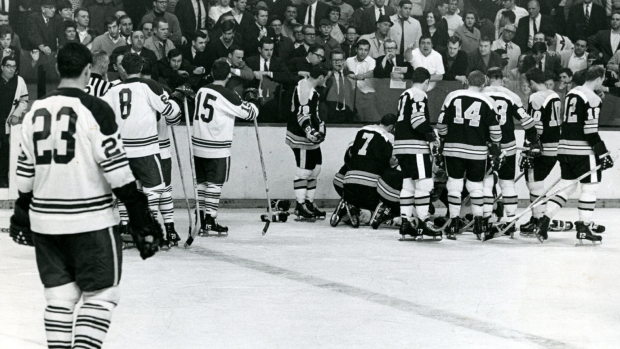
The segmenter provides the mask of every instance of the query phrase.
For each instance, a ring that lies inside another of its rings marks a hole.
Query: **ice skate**
[[[433,222],[428,218],[423,221],[417,218],[417,228],[418,236],[423,237],[417,241],[422,241],[424,235],[433,237],[433,241],[442,241],[442,231],[434,226]]]
[[[434,225],[437,227],[444,227],[447,221],[448,221],[448,217],[444,216],[438,216],[434,218]]]
[[[174,223],[164,223],[164,225],[166,232],[166,238],[168,247],[172,247],[173,246],[177,247],[178,246],[178,242],[181,240],[178,234],[175,230],[174,225]]]
[[[360,210],[356,207],[345,202],[345,205],[346,211],[349,217],[349,221],[352,227],[354,228],[358,228],[360,224]]]
[[[605,226],[596,224],[597,223],[591,222],[590,225],[590,229],[592,232],[600,234],[601,233],[605,232]]]
[[[314,215],[308,208],[305,203],[301,203],[297,202],[295,207],[294,214],[298,217],[294,220],[296,221],[313,222],[317,221]]]
[[[458,217],[451,218],[450,221],[450,225],[448,226],[446,234],[448,239],[453,240],[457,240],[456,235],[459,231],[462,225],[460,217],[456,216]]]
[[[346,213],[346,207],[345,209],[346,202],[342,199],[341,198],[336,207],[336,208],[330,218],[330,224],[332,227],[336,227]]]
[[[372,215],[370,222],[371,228],[374,230],[378,229],[379,225],[380,225],[380,221],[383,217],[386,208],[385,208],[383,203],[381,202],[380,202],[375,209]]]
[[[392,211],[389,207],[385,207],[381,202],[377,207],[381,206],[381,210],[379,212],[375,211],[376,213],[371,219],[370,224],[373,229],[378,229],[379,226],[384,225],[388,226],[392,226],[394,217]]]
[[[503,235],[505,236],[509,236],[511,239],[514,238],[514,234],[516,231],[515,224],[511,225],[509,229],[505,231],[504,230],[510,223],[508,222],[504,222],[506,223],[491,224],[489,225],[487,233],[487,238],[484,240],[487,240],[498,237],[500,237],[495,235],[503,231],[504,231]],[[491,236],[490,238],[488,237]]]
[[[550,218],[545,215],[546,216],[544,216],[538,220],[538,224],[534,230],[534,233],[538,240],[542,243],[548,238],[548,232],[550,224]]]
[[[416,228],[408,219],[404,218],[402,218],[402,220],[399,232],[401,236],[402,237],[398,240],[401,241],[407,241],[407,235],[408,235],[412,236],[414,241],[419,241],[423,239],[423,238],[422,234],[418,234],[418,232]],[[414,218],[414,223],[418,221]]]
[[[519,229],[520,231],[520,235],[524,236],[528,236],[533,234],[535,229],[538,224],[539,219],[532,216],[529,222],[525,224],[520,225]]]
[[[577,232],[575,237],[580,241],[575,243],[575,246],[584,245],[583,240],[589,240],[595,246],[597,241],[600,244],[602,244],[602,237],[598,235],[593,234],[590,229],[590,225],[588,225],[581,221],[577,221],[575,224]]]
[[[574,226],[572,222],[568,221],[556,220],[552,220],[549,226],[549,231],[565,231],[573,229]]]
[[[484,241],[484,238],[486,230],[486,226],[484,218],[480,216],[475,216],[473,219],[474,223],[473,224],[473,232],[476,236],[478,240]]]
[[[213,236],[218,237],[224,237],[228,236],[228,227],[220,225],[215,219],[215,218],[208,214],[204,214],[204,222],[201,218],[201,227],[199,235],[205,237]]]
[[[326,217],[326,212],[324,211],[319,210],[313,202],[306,200],[305,204],[309,211],[311,211],[315,218],[316,219],[325,219]]]

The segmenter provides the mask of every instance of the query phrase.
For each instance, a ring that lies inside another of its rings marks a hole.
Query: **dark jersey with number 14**
[[[598,122],[601,106],[601,98],[591,90],[582,86],[578,86],[571,90],[566,96],[563,122],[561,128],[561,136],[558,148],[558,154],[569,155],[594,155],[593,146],[602,141],[598,133]]]

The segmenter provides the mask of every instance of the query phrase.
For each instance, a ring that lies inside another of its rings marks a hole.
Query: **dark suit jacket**
[[[298,47],[299,48],[294,49],[292,56],[294,58],[304,58],[307,56],[308,52],[306,49],[306,48],[303,44]]]
[[[520,46],[522,54],[531,50],[528,47],[528,41],[530,26],[530,18],[531,17],[527,16],[520,19],[518,23],[517,31],[513,42]],[[546,26],[550,26],[555,29],[555,24],[554,20],[551,16],[545,15],[541,15],[541,19],[540,24],[538,29],[539,31]]]
[[[288,68],[282,59],[276,57],[272,57],[270,61],[269,70],[274,74],[272,80],[281,84],[285,84],[292,83],[293,81],[291,74]],[[260,55],[256,55],[258,56],[253,56],[246,59],[246,63],[248,67],[254,71],[263,71],[263,67],[260,66]],[[258,80],[255,79],[254,82],[256,82],[256,86],[258,86]]]
[[[448,55],[447,51],[443,51],[442,53],[443,62],[445,73],[443,76],[443,80],[450,81],[454,81],[456,76],[466,76],[468,64],[468,57],[465,52],[460,50],[457,54],[454,62],[450,68],[448,68]]]
[[[291,56],[294,50],[294,46],[293,42],[290,38],[283,35],[273,37],[275,42],[276,42],[274,50],[274,56],[280,58],[286,62]]]
[[[42,44],[49,47],[53,51],[57,51],[57,38],[58,26],[63,25],[56,16],[50,19],[46,25],[41,12],[33,12],[28,18],[28,39],[29,43],[28,50],[34,49],[38,49],[38,46]]]
[[[390,78],[392,70],[394,66],[390,62],[386,62],[385,69],[382,64],[385,55],[376,58],[376,66],[374,70],[374,78]],[[407,67],[407,72],[405,75],[405,79],[411,79],[413,72],[413,67],[407,62],[405,62],[403,55],[396,55],[396,62],[397,66],[402,67]]]
[[[556,55],[557,56],[552,56],[546,55],[545,60],[544,68],[544,72],[552,71],[556,76],[555,78],[557,79],[562,68],[561,64],[561,60],[560,56]],[[524,59],[523,64],[528,70],[537,66],[536,62],[532,55],[527,55]]]
[[[248,57],[260,54],[258,53],[259,42],[258,37],[260,32],[260,28],[255,23],[249,26],[245,27],[238,28],[241,33],[243,42],[243,48],[245,53],[245,57]],[[273,28],[269,26],[266,26],[267,32],[267,37],[273,38],[275,36],[275,32]]]
[[[182,85],[189,81],[191,85],[190,79],[194,78],[192,71],[196,68],[190,64],[186,59],[183,59],[181,66],[179,70],[185,71],[190,75],[186,77],[179,75],[177,71],[175,71],[171,68],[167,58],[164,58],[157,62],[157,68],[161,82],[161,83],[166,85],[173,90],[177,87]]]
[[[156,54],[152,50],[143,47],[140,53],[141,57],[149,59],[151,61],[152,69],[152,74],[151,76],[153,80],[157,81],[159,76],[159,71],[157,67],[158,61]],[[117,54],[123,54],[131,50],[131,45],[125,45],[127,46],[118,47],[114,49],[112,55]],[[114,71],[112,66],[113,62],[110,62],[109,67],[109,71]]]
[[[226,48],[219,37],[218,37],[208,43],[206,50],[211,50],[216,57],[219,58],[224,57],[228,57],[228,48]],[[243,46],[239,44],[236,38],[237,37],[235,37],[231,46],[235,45],[239,46],[243,48]]]
[[[269,15],[270,17],[274,15],[283,20],[284,18],[284,14],[288,5],[292,4],[293,3],[289,0],[264,0],[266,4],[270,11],[269,10]],[[298,17],[299,19],[299,14]]]
[[[566,28],[566,35],[574,42],[579,37],[588,37],[596,34],[598,31],[607,29],[607,23],[606,10],[602,8],[602,7],[592,3],[590,17],[587,27],[586,24],[583,3],[581,3],[571,7],[569,14],[568,21],[569,25]]]
[[[603,54],[603,58],[606,65],[613,55],[618,49],[619,47],[612,48],[610,39],[611,35],[611,29],[606,30],[602,30],[592,36],[588,38],[588,45],[592,48],[596,48]]]
[[[193,5],[191,0],[179,0],[175,8],[175,14],[179,22],[181,29],[182,34],[190,43],[193,34],[196,30],[197,23],[196,22],[196,16]],[[208,23],[209,3],[207,0],[202,0],[206,13],[201,14],[206,17],[205,24],[208,28]]]
[[[491,50],[488,64],[485,64],[483,59],[479,51],[476,51],[472,54],[468,55],[467,75],[474,70],[478,70],[486,74],[489,69],[495,67],[502,68],[502,61],[501,56]]]
[[[348,44],[346,40],[345,42],[341,43],[341,48],[345,55],[345,59],[354,56],[356,56],[357,52],[356,44]]]
[[[213,51],[206,48],[204,52],[197,52],[195,57],[192,57],[191,44],[188,43],[180,48],[183,55],[183,59],[188,61],[192,65],[196,67],[204,67],[206,71],[204,75],[208,75],[214,62],[218,58]]]
[[[241,27],[247,27],[254,24],[255,23],[255,19],[252,13],[248,11],[244,11],[243,16],[242,14],[241,23],[237,22],[237,32],[239,32]],[[224,14],[228,14],[232,15],[232,11],[230,11]]]
[[[431,36],[432,43],[433,45],[433,49],[440,52],[447,48],[447,45],[449,37],[447,26],[445,26],[442,24],[436,26],[436,30],[432,36],[431,35],[427,25],[425,23],[422,27],[422,35],[427,36],[425,35]]]
[[[312,68],[312,64],[307,61],[306,57],[296,57],[298,58],[293,58],[288,64],[289,70],[290,72],[293,76],[293,78],[302,78],[296,74],[301,71],[305,71],[309,72]]]
[[[373,33],[377,30],[375,12],[376,6],[372,6],[368,8],[362,10],[358,31],[359,29],[359,35],[363,35]],[[384,14],[390,16],[396,14],[396,10],[392,7],[386,5],[384,7]]]
[[[329,10],[330,6],[323,2],[317,0],[317,5],[315,13],[313,20],[314,26],[318,31],[320,20],[324,18],[329,18]],[[298,6],[297,22],[304,24],[305,20],[307,14],[308,4],[304,2],[302,5]]]

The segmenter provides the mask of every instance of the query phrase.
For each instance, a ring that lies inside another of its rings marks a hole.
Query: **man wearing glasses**
[[[173,14],[166,11],[168,4],[168,0],[157,0],[153,2],[153,10],[146,14],[142,19],[141,24],[148,22],[153,22],[155,18],[162,17],[166,19],[169,25],[169,33],[170,31],[169,39],[173,42],[175,46],[179,46],[186,43],[187,41],[182,35],[181,28],[177,17]]]
[[[309,25],[304,25],[302,30],[303,30],[304,39],[303,44],[296,48],[293,54],[294,57],[305,57],[308,53],[309,48],[316,43],[316,31],[314,27]]]
[[[282,30],[283,27],[282,22],[278,17],[272,17],[269,22],[270,27],[274,29],[275,35],[273,39],[275,43],[274,56],[279,58],[286,62],[292,54],[294,48],[292,39],[288,37],[283,35]]]
[[[308,78],[313,67],[320,63],[324,62],[325,51],[323,45],[312,45],[309,50],[305,57],[299,57],[292,59],[289,65],[289,70],[293,76],[297,76],[299,80]]]
[[[17,63],[13,57],[7,56],[2,59],[1,64],[0,91],[0,188],[8,188],[9,182],[10,142],[10,126],[17,125],[21,120],[22,113],[26,110],[28,103],[28,92],[24,79],[16,74],[17,70]]]
[[[413,74],[413,68],[407,61],[406,63],[404,56],[398,54],[397,45],[395,41],[391,39],[387,39],[383,44],[385,49],[386,54],[377,58],[376,61],[376,66],[374,70],[374,78],[383,78],[385,79],[390,78],[402,80],[405,79],[411,79]],[[407,73],[405,74],[394,72],[393,71],[395,67],[407,67]]]
[[[298,24],[294,26],[293,33],[293,38],[292,38],[294,46],[294,49],[296,49],[304,44],[304,40],[305,36],[303,32],[303,25],[299,24]]]

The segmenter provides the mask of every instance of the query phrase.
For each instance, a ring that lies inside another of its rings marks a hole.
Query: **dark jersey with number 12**
[[[579,86],[572,89],[566,96],[563,122],[561,128],[561,137],[558,148],[558,154],[569,155],[594,155],[593,146],[602,141],[598,133],[598,122],[601,106],[601,98],[591,90],[583,86]]]

